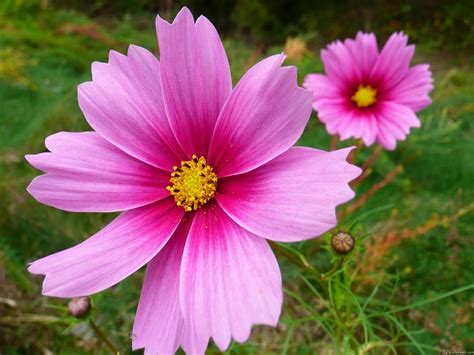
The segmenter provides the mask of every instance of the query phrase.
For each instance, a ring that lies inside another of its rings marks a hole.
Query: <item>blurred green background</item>
[[[376,284],[392,284],[393,302],[402,305],[426,299],[463,286],[474,284],[473,244],[474,222],[474,59],[474,2],[469,0],[452,2],[427,0],[378,2],[365,0],[331,1],[197,0],[193,1],[105,0],[83,1],[5,0],[0,3],[0,354],[62,353],[67,354],[108,353],[87,325],[65,317],[65,300],[40,297],[41,278],[26,273],[28,262],[73,245],[93,234],[112,219],[112,215],[67,213],[38,204],[24,190],[38,172],[28,166],[23,155],[44,150],[44,138],[58,131],[81,131],[89,128],[77,105],[76,85],[90,79],[91,61],[106,61],[109,49],[125,52],[128,44],[137,44],[157,52],[154,20],[157,13],[170,20],[182,5],[188,5],[195,15],[204,14],[215,24],[222,36],[230,61],[235,83],[247,68],[265,55],[287,51],[287,64],[298,65],[300,81],[309,72],[323,72],[318,50],[334,39],[354,36],[358,30],[376,31],[380,46],[393,31],[404,30],[417,46],[414,62],[431,63],[435,81],[432,106],[419,114],[423,124],[392,152],[383,152],[357,193],[361,195],[396,166],[403,165],[403,171],[391,184],[379,191],[360,209],[343,221],[347,225],[357,220],[370,235],[364,242],[367,249],[356,259],[362,273],[353,286],[360,294],[370,294]],[[400,314],[404,331],[393,341],[399,353],[417,353],[421,350],[406,343],[413,340],[426,345],[427,353],[437,348],[465,351],[474,349],[474,293],[462,292],[452,297]],[[257,326],[248,344],[231,346],[231,353],[280,353],[301,354],[330,353],[331,338],[314,323],[294,324],[304,314],[299,303],[287,294],[281,322],[276,330]],[[129,337],[143,277],[143,269],[117,286],[93,297],[96,321],[109,335],[123,353],[131,352]],[[329,150],[329,138],[314,114],[299,144]],[[320,239],[293,246],[311,262],[324,270],[328,268],[329,254],[320,247]],[[285,288],[305,296],[304,282],[299,278],[301,271],[281,259]],[[360,151],[358,162],[362,162],[374,151],[374,147]],[[376,347],[366,353],[385,353],[386,349]],[[346,146],[355,142],[347,141],[338,146]]]

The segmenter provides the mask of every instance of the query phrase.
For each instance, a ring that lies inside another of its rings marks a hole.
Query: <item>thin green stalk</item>
[[[283,248],[276,243],[272,241],[268,241],[273,250],[278,254],[284,257],[289,261],[303,269],[317,276],[318,279],[321,280],[321,274],[315,267],[303,262],[302,260],[298,258],[294,255]]]
[[[108,338],[101,329],[97,326],[95,322],[90,317],[89,322],[89,323],[92,328],[101,341],[103,341],[109,349],[113,354],[119,355],[120,353],[114,345]]]
[[[283,352],[282,350],[282,355],[286,355],[290,346],[290,342],[292,337],[295,326],[295,324],[291,324],[288,330],[287,336],[285,340],[284,347]]]
[[[345,258],[341,257],[336,265],[330,270],[326,273],[321,275],[321,280],[325,280],[328,279],[336,273],[340,268],[343,264],[345,260]]]
[[[474,283],[445,293],[429,299],[417,302],[411,304],[406,306],[398,307],[382,312],[376,312],[368,316],[371,318],[391,314],[397,313],[422,306],[428,304],[435,302],[440,300],[468,290],[474,289]]]
[[[342,334],[343,333],[351,334],[345,323],[338,307],[334,299],[331,283],[329,280],[328,285],[328,293],[329,301],[331,306],[331,310],[334,311],[335,318],[336,322],[336,324],[339,328],[343,330]],[[337,332],[338,336],[342,332]],[[342,343],[344,338],[342,338],[341,341]]]
[[[387,315],[388,318],[397,325],[398,328],[405,334],[407,338],[411,341],[412,345],[416,347],[419,353],[424,355],[425,353],[423,349],[421,348],[419,344],[411,334],[403,325],[403,324],[398,321],[395,317],[391,315]]]

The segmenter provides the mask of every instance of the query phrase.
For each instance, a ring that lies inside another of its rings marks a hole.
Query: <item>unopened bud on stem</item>
[[[347,232],[340,231],[335,234],[331,237],[331,245],[334,251],[339,254],[347,254],[351,251],[353,250],[355,244],[355,240],[352,236],[352,235]]]
[[[68,304],[68,314],[72,316],[77,318],[81,318],[86,316],[90,313],[91,305],[90,298],[86,296],[87,297],[83,297],[73,298]]]

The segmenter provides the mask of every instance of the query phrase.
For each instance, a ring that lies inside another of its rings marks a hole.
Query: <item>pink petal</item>
[[[394,87],[384,95],[384,100],[390,101],[394,101],[400,104],[407,106],[415,112],[419,111],[430,105],[431,101],[430,97],[428,95],[433,88],[433,81],[431,72],[429,69],[429,65],[423,64],[416,65],[409,69],[404,78]]]
[[[359,109],[353,107],[353,109],[344,116],[343,116],[338,125],[336,130],[339,135],[341,140],[345,140],[352,137],[356,138],[360,138],[362,135],[362,125],[361,121],[364,120],[365,114],[361,113]]]
[[[232,337],[239,342],[245,342],[250,334],[252,324],[264,324],[276,326],[282,305],[282,282],[278,264],[270,248],[264,239],[252,234],[240,227],[227,216],[218,205],[213,204],[197,211],[184,251],[180,283],[180,301],[186,324],[190,327],[191,341],[185,347],[186,352],[191,354],[203,353],[209,337],[213,338],[218,347],[223,351],[227,348]]]
[[[313,104],[313,108],[317,111],[318,117],[320,121],[326,124],[326,128],[329,134],[333,135],[339,133],[339,127],[347,115],[351,113],[354,108],[348,104],[348,100],[343,97],[342,98],[332,99],[326,99],[316,100]]]
[[[377,140],[378,143],[383,146],[384,149],[389,150],[394,150],[396,147],[396,139],[385,126],[379,123],[378,127]]]
[[[209,161],[217,170],[219,177],[234,175],[249,171],[267,162],[285,151],[296,142],[302,133],[311,113],[311,96],[310,92],[297,86],[295,67],[281,67],[284,55],[275,55],[258,63],[249,70],[240,81],[225,105],[220,115],[213,135],[209,152]]]
[[[376,113],[378,129],[377,140],[386,150],[393,150],[396,146],[396,140],[404,140],[412,127],[420,127],[420,122],[413,111],[406,106],[391,102],[380,102],[378,108],[378,112]]]
[[[43,294],[48,296],[65,297],[69,298],[89,295],[103,290],[114,285],[139,269],[154,257],[166,243],[178,225],[184,213],[182,208],[177,208],[173,199],[169,198],[147,206],[125,212],[96,234],[79,245],[54,254],[34,262],[30,265],[28,270],[34,274],[42,274],[46,275],[43,285]]]
[[[47,173],[34,179],[28,188],[29,193],[40,202],[63,210],[80,212],[110,212],[127,210],[148,204],[168,196],[169,192],[165,188],[169,180],[169,173],[151,166],[128,155],[110,143],[95,132],[61,132],[46,138],[46,145],[52,152],[25,156],[31,165]]]
[[[222,107],[232,90],[231,76],[227,57],[221,41],[216,30],[206,17],[200,16],[195,24],[192,15],[188,8],[183,8],[176,17],[172,25],[158,17],[156,23],[160,52],[162,81],[164,98],[171,126],[179,142],[188,156],[193,154],[206,155],[209,143],[217,118]]]
[[[144,348],[146,354],[174,354],[180,346],[186,342],[186,331],[179,303],[179,283],[181,263],[185,243],[193,218],[185,218],[180,225],[170,240],[159,253],[148,265],[133,328],[133,350]]]
[[[336,206],[349,200],[355,195],[347,184],[359,175],[361,169],[346,162],[346,158],[352,148],[347,148],[330,152],[326,152],[310,148],[294,147],[265,165],[249,173],[222,180],[219,185],[220,191],[216,198],[219,204],[226,213],[240,225],[251,232],[271,240],[291,242],[312,238],[320,235],[336,225]]]
[[[319,74],[310,74],[305,77],[303,85],[302,86],[313,92],[313,99],[317,100],[324,99],[339,99],[343,94],[340,89],[331,82],[325,75]]]
[[[358,32],[355,40],[348,39],[343,42],[349,51],[357,69],[357,73],[359,82],[367,84],[372,69],[378,57],[378,49],[376,37],[373,33],[368,33]]]
[[[376,118],[374,114],[370,113],[368,113],[365,117],[365,126],[363,132],[362,139],[365,145],[367,146],[371,146],[375,141],[377,135],[378,129]]]
[[[351,137],[357,138],[361,138],[363,134],[364,123],[365,119],[364,115],[360,114],[357,109],[355,109],[343,119],[345,120],[339,127],[340,139],[345,140]]]
[[[328,45],[326,49],[321,50],[321,58],[323,62],[326,75],[331,82],[342,90],[345,90],[356,82],[360,76],[359,71],[352,57],[348,47],[340,41],[336,41]]]
[[[185,157],[172,133],[166,114],[162,97],[160,81],[160,64],[154,55],[145,49],[137,46],[130,46],[127,57],[111,50],[108,64],[94,62],[92,66],[93,81],[81,84],[78,89],[78,96],[79,104],[88,122],[99,134],[124,151],[137,158],[162,169],[169,170]]]
[[[415,47],[414,45],[407,45],[408,37],[401,32],[392,35],[384,46],[376,62],[375,63],[370,76],[370,83],[380,91],[387,90],[399,83],[406,74],[409,68],[409,65],[414,53]]]

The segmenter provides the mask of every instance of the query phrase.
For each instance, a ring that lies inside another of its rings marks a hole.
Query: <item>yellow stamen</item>
[[[376,103],[377,101],[377,90],[373,88],[369,85],[368,86],[360,85],[359,85],[358,89],[356,92],[351,98],[357,105],[358,107],[363,108],[368,107]]]
[[[191,160],[186,161],[182,161],[180,167],[175,166],[171,174],[170,183],[166,188],[174,198],[177,205],[182,207],[187,211],[191,211],[196,210],[208,202],[213,198],[216,191],[217,181],[217,176],[212,167],[208,165],[204,157],[199,158],[194,154]]]

